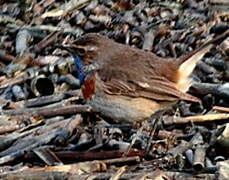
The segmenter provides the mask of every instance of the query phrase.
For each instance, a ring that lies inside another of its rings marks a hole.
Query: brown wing
[[[140,82],[133,82],[136,84],[137,88],[136,92],[142,97],[149,98],[154,100],[165,101],[170,101],[185,100],[197,102],[199,102],[201,101],[197,98],[189,94],[182,92],[175,87],[175,84],[167,80],[166,78],[162,77],[154,76],[149,79],[148,82],[144,83]]]
[[[158,101],[170,101],[185,100],[197,102],[201,101],[197,98],[191,95],[182,92],[177,89],[176,88],[174,84],[166,79],[167,78],[157,76],[153,76],[144,81],[136,81],[132,79],[134,78],[124,80],[115,78],[115,79],[110,78],[109,80],[103,82],[104,87],[103,87],[105,92],[109,94],[122,95],[134,97],[142,97]]]

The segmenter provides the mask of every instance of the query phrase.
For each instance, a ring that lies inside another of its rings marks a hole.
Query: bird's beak
[[[62,45],[60,46],[55,46],[58,48],[65,50],[67,50],[71,55],[73,57],[75,66],[78,73],[77,74],[77,80],[78,78],[80,82],[80,86],[84,83],[84,79],[85,79],[87,74],[84,71],[84,64],[81,58],[76,51],[77,50],[73,47],[75,46]]]
[[[78,54],[76,55],[80,56],[84,56],[85,55],[87,51],[87,47],[86,46],[74,45],[62,45],[58,46],[55,46],[61,49],[66,50],[72,55]]]
[[[73,47],[69,45],[58,45],[54,47],[64,50],[65,50],[72,54],[76,53]]]

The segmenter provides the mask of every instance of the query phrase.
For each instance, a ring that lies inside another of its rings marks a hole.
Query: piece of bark
[[[223,112],[227,112],[228,113],[229,112],[229,108],[228,107],[214,106],[213,105],[212,110]]]
[[[192,144],[187,142],[183,140],[179,143],[179,145],[173,148],[170,148],[168,151],[168,156],[170,156],[172,154],[174,157],[179,154],[184,154],[187,150],[191,148]]]
[[[119,164],[134,162],[136,162],[135,163],[140,161],[140,159],[138,156],[134,156],[134,157],[121,158],[105,160],[98,161],[98,160],[82,162],[73,164],[66,165],[52,166],[41,168],[33,168],[33,170],[38,171],[42,171],[53,172],[51,171],[60,172],[71,172],[71,174],[77,174],[80,172],[91,173],[96,172],[100,172],[106,170],[108,165]]]
[[[56,172],[67,172],[73,174],[86,173],[101,172],[106,170],[107,168],[106,164],[104,162],[100,161],[86,161],[88,162],[83,162],[72,164],[66,165],[52,166],[41,168],[33,168],[33,170],[38,171]]]
[[[9,24],[8,23],[7,28],[12,29],[20,29],[22,27],[30,31],[38,31],[42,32],[47,31],[52,32],[61,31],[63,33],[68,33],[76,35],[77,37],[83,34],[83,30],[79,27],[75,28],[65,28],[49,25],[43,25],[29,26],[25,25],[21,26],[16,24]]]
[[[220,45],[221,50],[226,54],[229,54],[229,38],[228,38],[224,40]],[[228,4],[229,6],[229,3]]]
[[[37,124],[38,126],[42,124],[42,121],[40,121],[38,122],[37,123],[32,125],[34,129],[30,129],[31,127],[31,125],[28,126],[28,131],[15,132],[8,134],[4,136],[0,136],[0,151],[7,148],[8,147],[15,141],[18,139],[22,138],[32,133],[40,128],[41,127],[36,127]]]
[[[229,114],[227,113],[219,113],[217,114],[210,114],[200,115],[184,117],[174,117],[166,118],[166,120],[164,120],[164,124],[166,125],[179,124],[183,124],[191,122],[196,123],[206,122],[213,121],[217,121],[224,120],[229,118]]]
[[[36,53],[40,53],[42,50],[48,46],[50,46],[56,42],[57,40],[57,38],[60,34],[61,33],[57,31],[56,33],[55,31],[51,33],[39,42],[39,43],[35,45],[34,50]]]
[[[51,166],[56,164],[63,165],[63,164],[58,158],[50,149],[45,147],[40,147],[42,148],[36,148],[33,150],[32,151],[41,159],[48,165]]]
[[[22,29],[18,31],[16,38],[16,45],[15,50],[16,48],[16,53],[21,57],[25,55],[23,54],[27,52],[28,54],[29,44],[30,40],[31,42],[32,37],[29,31],[25,29]]]
[[[122,151],[110,151],[92,152],[94,151],[88,152],[83,152],[65,151],[58,151],[60,152],[55,152],[55,155],[64,162],[72,162],[87,161],[97,159],[97,160],[101,160],[115,158],[121,158],[124,154],[126,152]],[[143,151],[135,151],[131,150],[127,156],[128,157],[137,156],[142,157],[146,157],[146,153]],[[27,154],[23,157],[27,160],[31,160],[36,158],[35,154],[31,152]]]
[[[118,171],[108,180],[119,180],[126,170],[127,167],[126,166],[122,166],[122,167],[118,169]]]
[[[10,63],[15,61],[15,57],[11,55],[6,53],[2,50],[0,50],[0,59],[7,63]]]
[[[114,175],[114,173],[106,172],[102,173],[80,174],[68,173],[64,172],[50,171],[39,171],[31,169],[27,170],[26,170],[13,173],[5,173],[4,175],[0,175],[0,177],[4,180],[13,180],[17,179],[30,180],[47,180],[52,179],[59,180],[66,179],[70,180],[89,179],[95,179],[106,180],[110,178]],[[212,180],[216,179],[216,178],[215,174],[206,174],[208,173],[202,174],[194,174],[196,175],[180,172],[164,171],[160,172],[166,176],[166,180],[174,179],[179,180],[185,180],[183,179],[189,180],[193,180],[197,179],[204,180],[207,178],[208,180]],[[145,177],[146,180],[146,176],[152,178],[160,176],[159,175],[158,170],[155,171],[151,172],[142,171],[137,173],[135,172],[128,172],[123,174],[122,177],[123,180],[128,180],[136,178],[139,180],[141,177]],[[155,179],[153,180],[157,180],[159,179]]]
[[[203,148],[200,144],[195,150],[193,162],[193,166],[195,170],[200,171],[205,167],[205,160],[206,152],[205,148]]]
[[[20,84],[26,82],[24,81],[28,80],[32,78],[28,76],[27,73],[24,72],[22,73],[18,76],[14,78],[7,79],[7,80],[0,83],[0,90],[3,89],[8,88],[6,87],[12,86],[16,84]]]
[[[229,98],[229,83],[221,84],[204,83],[198,83],[196,82],[192,84],[191,91],[192,91],[200,95],[212,94],[217,96],[225,98]]]
[[[219,145],[220,145],[224,148],[229,148],[229,123],[227,123],[225,127],[225,128],[222,133],[217,139],[217,143],[219,143]]]
[[[75,121],[75,119],[67,119],[62,121],[53,123],[48,126],[43,126],[38,129],[34,129],[31,131],[35,133],[35,135],[30,133],[29,131],[29,135],[21,139],[16,139],[18,140],[14,142],[12,146],[5,150],[1,152],[0,151],[0,156],[2,156],[0,159],[0,164],[4,164],[13,161],[19,157],[23,156],[26,152],[36,148],[40,146],[45,145],[55,140],[56,141],[62,142],[68,139],[64,139],[69,136],[68,125],[71,121]]]
[[[0,178],[3,180],[14,180],[18,179],[29,180],[48,180],[52,179],[59,180],[67,179],[68,175],[69,176],[67,173],[59,172],[49,172],[39,171],[35,171],[28,169],[30,170],[27,170],[16,172],[0,175]]]
[[[4,151],[0,152],[0,156],[2,156],[0,159],[0,164],[8,163],[9,162],[13,161],[17,158],[24,155],[26,151],[29,151],[40,146],[45,145],[55,140],[55,142],[63,143],[68,140],[67,139],[72,133],[75,129],[82,121],[82,119],[79,115],[74,118],[68,119],[58,122],[53,123],[48,126],[44,126],[39,129],[36,129],[36,135],[32,134],[25,137],[21,139],[19,139],[9,148]]]
[[[15,120],[11,120],[7,122],[5,122],[4,125],[2,121],[0,124],[0,135],[9,133],[17,130],[21,128],[22,127],[17,121],[17,119],[13,119]],[[1,118],[1,114],[0,116]]]
[[[164,139],[173,137],[182,136],[183,134],[183,132],[178,130],[169,131],[165,130],[159,130],[158,134],[157,135],[158,138],[160,139]]]
[[[66,105],[68,106],[60,107],[49,107],[31,108],[24,108],[16,110],[6,110],[2,111],[2,114],[13,115],[17,115],[26,114],[42,116],[47,117],[51,117],[61,115],[67,115],[79,113],[91,112],[92,110],[92,108],[88,105]]]
[[[218,176],[217,179],[220,180],[228,180],[229,178],[229,160],[225,160],[227,161],[218,162],[217,165],[219,167],[218,174],[217,172]]]
[[[155,30],[152,29],[144,35],[144,41],[142,49],[145,50],[149,51],[150,53],[152,50],[154,41],[156,33],[155,34]]]
[[[52,10],[48,12],[46,12],[40,17],[44,18],[51,17],[64,16],[73,11],[74,10],[84,7],[86,5],[91,1],[89,0],[70,0],[70,1],[65,3],[56,9]]]
[[[194,154],[192,150],[191,149],[187,149],[189,150],[185,151],[185,154],[189,163],[192,165],[193,165],[193,160]]]
[[[226,0],[210,0],[209,3],[219,5],[223,5],[228,6],[229,4],[229,2]]]
[[[81,95],[81,94],[80,90],[73,90],[69,91],[57,94],[50,95],[46,96],[38,97],[31,99],[30,99],[23,101],[16,102],[16,104],[19,104],[21,108],[22,107],[30,108],[33,107],[38,107],[47,105],[55,103],[67,98],[74,96],[76,97],[80,97]]]
[[[138,156],[134,156],[130,157],[124,157],[112,159],[104,160],[101,161],[105,163],[108,165],[119,164],[132,163],[136,163],[140,162],[140,157]]]

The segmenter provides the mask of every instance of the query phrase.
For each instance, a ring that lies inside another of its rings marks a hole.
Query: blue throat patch
[[[86,74],[83,69],[84,65],[82,59],[76,54],[71,54],[74,60],[74,62],[77,72],[77,78],[79,79],[80,83],[81,86],[84,82],[86,75]]]

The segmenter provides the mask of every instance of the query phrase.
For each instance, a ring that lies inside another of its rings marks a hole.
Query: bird
[[[190,76],[197,64],[212,47],[214,43],[228,36],[229,31],[226,31],[225,33],[205,43],[195,50],[179,58],[162,58],[153,53],[124,44],[119,43],[103,35],[96,33],[88,33],[76,39],[73,43],[62,45],[63,49],[69,51],[73,58],[77,69],[77,76],[80,81],[82,93],[85,101],[97,112],[106,117],[111,119],[115,122],[120,123],[128,123],[133,124],[149,120],[152,115],[159,111],[164,110],[170,107],[178,101],[182,100],[201,103],[200,99],[192,95],[187,93],[192,83]]]

